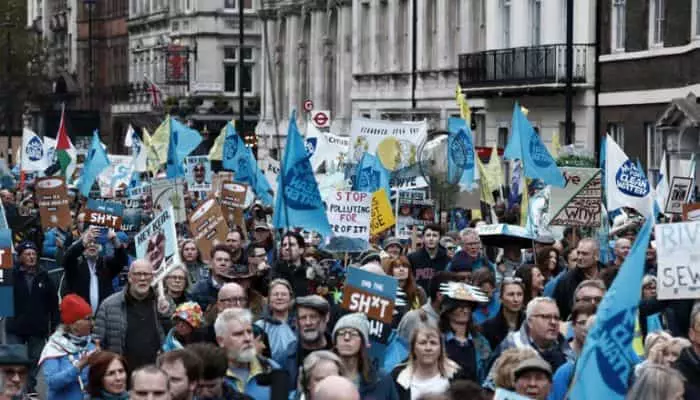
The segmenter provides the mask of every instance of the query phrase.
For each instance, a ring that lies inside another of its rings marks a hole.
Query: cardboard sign
[[[196,208],[190,217],[189,227],[198,248],[203,261],[209,261],[211,249],[215,240],[224,243],[228,232],[228,227],[225,221],[221,208],[214,199],[209,199]]]
[[[220,202],[222,210],[228,226],[235,226],[244,227],[245,225],[243,210],[245,203],[248,186],[244,184],[236,182],[222,182]]]
[[[13,258],[13,254],[12,233],[10,229],[4,228],[0,230],[0,269],[9,269],[13,268],[14,262]]]
[[[335,191],[327,200],[328,207],[327,212],[328,219],[333,233],[330,242],[325,248],[327,251],[338,252],[360,252],[366,250],[369,245],[369,241],[372,195],[368,192],[346,191]]]
[[[343,300],[341,304],[342,308],[351,312],[361,312],[366,314],[370,320],[380,321],[387,324],[391,324],[393,316],[394,306],[398,284],[397,280],[391,276],[379,275],[357,268],[349,267],[343,291]]]
[[[686,204],[689,200],[693,186],[693,178],[674,176],[671,182],[670,188],[666,202],[664,212],[666,214],[682,214],[683,210],[683,204]]]
[[[220,171],[212,177],[212,182],[211,191],[217,194],[221,192],[223,183],[228,182],[232,182],[234,179],[234,173],[230,171]]]
[[[69,199],[63,177],[45,177],[37,180],[36,185],[36,194],[38,202],[42,228],[47,229],[57,227],[65,230],[71,226],[71,217],[69,203]]]
[[[137,200],[141,200],[146,195],[150,196],[151,192],[151,187],[150,183],[142,183],[141,185],[134,187],[128,188],[126,192],[129,199]]]
[[[690,204],[683,204],[683,221],[700,221],[700,203],[694,203]]]
[[[385,231],[395,225],[395,217],[390,203],[388,197],[384,188],[381,189],[373,193],[371,205],[372,205],[371,215],[370,232],[371,235],[377,235]]]
[[[211,186],[212,178],[211,163],[208,156],[190,156],[185,158],[185,172],[188,190],[192,192],[201,191],[211,191]]]
[[[564,188],[551,187],[549,209],[550,221],[549,225],[558,226],[599,227],[602,213],[602,204],[601,199],[602,193],[601,174],[600,169],[590,168],[564,167],[562,169],[566,184]]]
[[[180,178],[171,180],[167,179],[161,179],[152,181],[151,186],[152,199],[155,210],[160,211],[165,210],[171,206],[173,207],[175,222],[180,223],[187,221],[187,216],[184,199],[185,187],[184,180]]]
[[[92,199],[88,199],[87,208],[85,218],[85,222],[90,225],[95,225],[108,227],[117,230],[121,229],[122,223],[122,219],[124,212],[124,207],[121,203],[103,201]]]
[[[675,299],[696,299],[700,297],[700,221],[665,224],[659,224],[655,226],[655,239],[658,265],[657,270],[657,296],[658,300]]]
[[[0,317],[10,317],[14,316],[13,278],[12,269],[14,265],[12,246],[12,231],[4,228],[0,230]]]
[[[141,259],[145,259],[151,262],[155,273],[154,284],[163,279],[168,272],[169,268],[181,262],[178,249],[177,237],[175,223],[174,211],[172,207],[168,207],[158,215],[134,237],[137,258]]]

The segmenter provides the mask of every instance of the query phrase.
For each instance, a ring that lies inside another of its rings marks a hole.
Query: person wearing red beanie
[[[60,304],[60,310],[61,322],[65,325],[72,325],[76,322],[85,319],[93,314],[91,307],[83,298],[75,294],[67,294],[62,300]]]

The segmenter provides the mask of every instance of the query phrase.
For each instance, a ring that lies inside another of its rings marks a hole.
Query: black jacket
[[[64,255],[64,275],[65,293],[74,293],[82,297],[86,302],[90,303],[90,272],[87,260],[83,255],[84,247],[82,240],[78,239],[69,247]],[[115,248],[114,257],[98,257],[96,261],[96,270],[98,278],[99,296],[99,303],[101,304],[103,300],[113,293],[113,286],[112,281],[123,269],[128,263],[128,257],[126,249],[120,246]]]
[[[271,270],[271,280],[278,278],[283,278],[290,282],[294,291],[295,297],[300,297],[312,294],[310,284],[310,280],[307,279],[306,272],[308,265],[303,259],[301,265],[297,267],[289,264],[288,262],[280,260],[274,266]]]
[[[58,292],[46,271],[42,270],[37,266],[37,271],[31,283],[31,291],[28,285],[25,272],[16,265],[11,272],[10,284],[13,286],[14,316],[7,320],[7,332],[20,336],[30,336],[47,337],[59,323],[58,300]]]
[[[500,343],[505,339],[509,332],[508,325],[503,314],[503,305],[496,316],[484,322],[481,327],[482,334],[488,341],[492,349],[497,348]],[[524,312],[520,312],[518,324],[514,330],[519,330],[525,318]]]
[[[681,354],[674,366],[683,376],[685,379],[685,388],[684,399],[689,400],[695,400],[700,399],[700,358],[691,347],[682,350]]]
[[[557,284],[553,293],[553,297],[557,304],[559,311],[561,320],[566,321],[569,317],[573,308],[574,298],[574,292],[579,284],[586,279],[585,276],[584,271],[578,268],[573,268],[566,273]],[[603,266],[600,262],[596,267],[600,271]]]
[[[445,270],[450,261],[446,249],[438,245],[437,253],[434,259],[430,257],[426,249],[423,248],[414,252],[409,254],[408,257],[417,284],[420,285],[427,293],[429,290],[429,285],[430,281],[436,272],[443,271]]]

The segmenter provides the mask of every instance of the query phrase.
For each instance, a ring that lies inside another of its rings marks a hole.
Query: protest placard
[[[197,207],[190,217],[189,227],[198,248],[203,261],[209,261],[211,249],[215,241],[225,243],[228,227],[224,218],[221,208],[214,199],[209,199]]]
[[[155,277],[153,284],[161,281],[173,266],[180,262],[175,223],[174,211],[172,207],[168,207],[159,214],[135,236],[134,240],[136,250],[137,258],[148,260],[153,265]]]
[[[531,400],[529,397],[523,396],[517,393],[501,388],[497,388],[495,394],[494,400]]]
[[[173,206],[175,222],[179,223],[187,221],[186,210],[184,200],[185,187],[184,180],[180,178],[178,179],[163,179],[153,180],[151,184],[151,191],[154,210],[164,210],[171,206]]]
[[[370,233],[372,235],[377,235],[381,233],[395,225],[395,217],[390,203],[388,197],[384,188],[382,188],[372,194],[372,203]]]
[[[700,297],[700,221],[694,221],[666,224],[659,224],[655,226],[655,241],[657,257],[657,296],[658,300],[696,298]]]
[[[682,214],[683,210],[683,205],[689,201],[693,184],[693,178],[674,176],[671,182],[670,189],[668,193],[668,197],[666,201],[664,213],[667,214]]]
[[[410,239],[414,229],[420,233],[426,224],[435,222],[434,207],[434,201],[426,198],[424,191],[399,191],[399,204],[398,217],[396,220],[396,225],[397,237],[401,239]]]
[[[335,191],[327,200],[327,215],[333,234],[329,244],[324,248],[328,251],[335,252],[360,252],[366,250],[369,245],[369,241],[372,194],[367,192],[347,191]]]
[[[561,167],[566,184],[564,188],[550,187],[550,193],[548,217],[550,221],[548,225],[559,226],[599,227],[602,213],[601,198],[602,194],[601,173],[600,169],[595,168]]]
[[[185,158],[185,171],[188,190],[192,192],[201,191],[210,191],[212,184],[212,178],[211,163],[208,156],[190,156]]]
[[[112,198],[120,188],[124,188],[129,185],[133,171],[132,156],[118,155],[107,155],[110,163],[100,174],[98,177],[98,182],[100,189],[100,196],[104,198]]]
[[[141,184],[134,187],[128,188],[126,192],[129,199],[137,200],[141,200],[144,196],[149,195],[150,197],[151,191],[151,184],[143,182]]]
[[[122,225],[122,220],[124,212],[124,205],[116,202],[110,202],[93,199],[88,199],[87,208],[85,212],[85,222],[88,224],[102,226],[115,229],[116,230],[120,230]]]
[[[12,234],[11,229],[0,229],[0,317],[10,317],[14,316],[14,305],[13,288],[12,269],[14,265],[13,255]]]
[[[361,312],[367,315],[370,320],[380,321],[387,324],[391,324],[393,316],[394,306],[398,285],[396,278],[389,276],[376,274],[351,266],[348,270],[343,291],[343,300],[341,304],[342,308],[351,312]]]
[[[700,203],[691,203],[683,205],[683,217],[682,215],[684,221],[700,221]]]
[[[46,177],[44,178],[39,178],[36,183],[36,193],[42,228],[47,229],[54,227],[58,227],[64,230],[71,226],[71,218],[68,195],[63,177]]]
[[[223,183],[228,182],[232,182],[234,179],[234,173],[230,171],[219,171],[218,173],[212,176],[212,182],[211,191],[215,194],[220,194],[222,187]]]
[[[236,226],[245,227],[243,209],[245,205],[246,195],[248,188],[246,184],[235,182],[223,182],[221,186],[221,192],[220,203],[228,226]]]
[[[13,254],[12,231],[8,228],[2,228],[0,231],[0,269],[11,269],[14,265]]]

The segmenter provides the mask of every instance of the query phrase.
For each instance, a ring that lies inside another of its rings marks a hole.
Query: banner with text
[[[212,177],[211,164],[208,156],[190,156],[185,158],[185,170],[187,185],[190,192],[206,191],[207,192],[211,190]]]
[[[71,226],[72,219],[70,214],[69,199],[67,192],[65,183],[62,177],[46,177],[37,179],[36,184],[36,193],[42,228],[47,229],[54,227],[58,227],[65,230]]]
[[[369,242],[372,194],[367,192],[347,191],[335,191],[327,200],[327,212],[328,218],[333,234],[328,245],[323,249],[333,252],[361,252],[366,250],[369,246]]]
[[[93,199],[89,199],[87,205],[85,220],[86,224],[106,227],[120,230],[122,226],[122,220],[124,212],[124,205],[116,202],[110,202]]]
[[[562,188],[552,186],[550,190],[549,209],[548,215],[549,225],[558,226],[600,227],[602,208],[601,198],[602,194],[601,173],[600,169],[595,168],[561,167],[566,185]]]
[[[220,201],[225,219],[228,226],[238,226],[245,229],[245,227],[243,211],[245,206],[246,194],[248,190],[248,185],[237,182],[223,182],[221,186],[221,194]]]
[[[674,176],[672,179],[668,196],[666,201],[664,213],[667,214],[675,214],[679,215],[683,213],[683,205],[688,203],[693,185],[693,178]]]
[[[657,296],[658,300],[675,299],[696,299],[700,297],[700,221],[665,224],[659,224],[655,226],[655,239],[657,258]]]
[[[168,207],[158,215],[134,237],[137,258],[149,260],[153,266],[155,276],[153,286],[165,277],[175,265],[181,262],[179,257],[174,211],[172,207]]]
[[[388,195],[383,187],[381,189],[373,193],[372,196],[371,207],[372,205],[371,213],[370,234],[374,236],[383,232],[395,225],[395,218]]]
[[[120,155],[107,155],[110,163],[100,174],[98,177],[98,182],[100,189],[100,196],[106,198],[114,198],[118,191],[122,190],[127,188],[130,182],[133,170],[132,156]]]
[[[210,253],[215,241],[221,243],[225,243],[228,227],[225,220],[220,205],[213,199],[209,199],[197,207],[190,217],[189,227],[198,247],[202,260],[206,262],[210,260]]]

